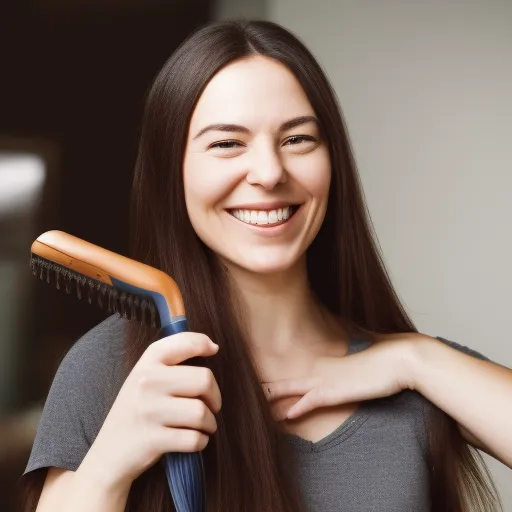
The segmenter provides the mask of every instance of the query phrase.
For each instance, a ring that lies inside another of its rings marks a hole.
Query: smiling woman
[[[307,48],[292,34],[273,22],[230,21],[210,24],[189,37],[162,68],[147,98],[133,190],[133,257],[172,275],[182,291],[191,331],[151,344],[157,334],[113,316],[80,339],[61,364],[48,398],[33,451],[22,482],[39,512],[54,510],[173,511],[159,458],[164,452],[204,451],[208,512],[462,512],[495,510],[499,503],[470,442],[512,465],[510,404],[512,372],[459,345],[417,333],[395,293],[378,252],[338,103],[323,72]]]
[[[210,80],[200,97],[191,118],[183,166],[185,199],[190,220],[195,231],[204,243],[217,254],[231,271],[246,274],[272,273],[300,266],[305,270],[305,253],[320,228],[326,211],[330,182],[330,163],[328,145],[320,136],[319,122],[303,89],[295,76],[289,69],[273,59],[258,55],[236,60],[223,68]]]

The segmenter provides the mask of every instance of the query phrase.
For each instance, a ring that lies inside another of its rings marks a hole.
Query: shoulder
[[[450,340],[440,336],[436,336],[436,339],[457,350],[482,360],[490,360],[486,356],[475,350],[469,347]]]
[[[387,411],[390,416],[396,420],[400,419],[403,420],[403,425],[407,423],[415,426],[420,443],[424,449],[426,449],[427,429],[428,422],[434,409],[434,405],[426,398],[417,391],[405,390],[400,393],[391,397],[378,400],[381,412]],[[411,333],[395,333],[393,334],[381,334],[374,336],[356,337],[352,339],[350,344],[349,353],[355,353],[366,349],[370,347],[374,344],[389,339],[401,338],[408,339]],[[479,352],[467,346],[440,336],[434,338],[455,350],[462,352],[476,358],[483,360],[490,360]]]
[[[118,368],[123,356],[125,344],[125,335],[128,322],[117,314],[109,317],[88,331],[75,342],[64,357],[57,371],[56,377],[62,374],[72,373],[75,378],[82,378],[93,381],[95,375],[105,372],[111,373]]]
[[[93,363],[103,367],[119,359],[124,354],[128,321],[116,314],[108,317],[81,336],[71,347],[62,360],[62,364],[72,365],[76,364],[82,367],[88,363]]]
[[[66,354],[65,359],[84,358],[103,356],[112,356],[122,351],[125,332],[128,321],[122,318],[118,315],[112,315],[91,329],[78,339]]]
[[[76,392],[82,400],[86,397],[97,398],[104,397],[109,403],[112,393],[117,394],[123,378],[123,368],[125,345],[125,337],[128,321],[117,315],[112,315],[99,324],[95,326],[77,340],[64,357],[56,373],[52,387],[66,389],[71,393]]]
[[[77,340],[65,355],[57,370],[52,386],[81,394],[83,396],[92,396],[94,392],[105,391],[107,387],[118,385],[123,376],[123,366],[125,346],[125,337],[128,320],[122,318],[118,315],[112,315],[91,329]]]
[[[454,349],[482,360],[489,360],[485,355],[467,346],[448,339],[441,336],[434,336],[423,334],[419,332],[400,332],[396,333],[377,333],[364,337],[365,348],[370,345],[376,344],[390,340],[414,340],[424,338],[435,339],[448,346]]]
[[[117,315],[108,318],[83,335],[70,349],[61,362],[54,377],[41,414],[35,439],[25,473],[44,467],[56,467],[71,470],[76,470],[95,438],[118,393],[124,379],[124,356],[125,334],[128,321]]]
[[[394,397],[393,401],[396,407],[415,416],[419,434],[422,439],[422,443],[425,447],[425,441],[428,428],[428,424],[432,413],[435,408],[434,404],[417,391],[405,390]],[[484,360],[490,360],[479,352],[465,345],[460,344],[456,342],[440,336],[436,336],[435,339],[454,349],[479,359]]]

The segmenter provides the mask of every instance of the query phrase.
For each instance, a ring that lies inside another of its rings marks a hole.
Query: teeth
[[[239,209],[231,211],[232,215],[241,221],[249,224],[260,225],[272,225],[283,221],[287,221],[291,216],[293,209],[287,206],[279,209],[268,211],[243,210]]]
[[[263,225],[268,224],[268,217],[267,212],[263,211],[259,211],[257,217],[257,222],[259,225]],[[252,213],[251,215],[251,221],[252,219]]]

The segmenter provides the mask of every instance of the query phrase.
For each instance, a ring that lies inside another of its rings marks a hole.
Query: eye
[[[227,140],[214,143],[209,146],[209,149],[213,149],[215,148],[227,150],[234,149],[243,145],[237,141],[233,140]],[[299,135],[297,136],[293,136],[285,141],[284,145],[293,145],[297,146],[304,142],[316,142],[316,139],[314,137],[305,135]]]
[[[239,145],[240,144],[236,141],[232,140],[228,140],[226,141],[221,141],[213,144],[208,147],[212,148],[229,149],[236,147],[235,145]]]
[[[309,141],[316,142],[316,140],[314,137],[303,135],[299,135],[297,136],[293,136],[286,140],[285,144],[289,143],[287,142],[296,141],[290,145],[299,145],[299,143],[305,141]]]

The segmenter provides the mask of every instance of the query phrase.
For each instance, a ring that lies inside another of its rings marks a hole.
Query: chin
[[[229,268],[233,266],[251,273],[264,275],[279,274],[289,271],[298,265],[300,258],[290,255],[278,257],[274,254],[270,255],[266,254],[262,254],[258,257],[254,256],[250,258],[244,257],[234,257],[230,258],[227,254],[223,258]]]
[[[238,266],[244,269],[244,270],[255,274],[266,275],[281,274],[289,270],[291,266],[280,264],[254,264],[250,265],[248,264],[246,265],[240,265]]]

